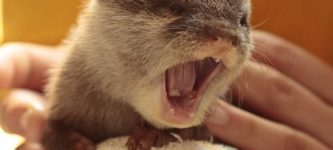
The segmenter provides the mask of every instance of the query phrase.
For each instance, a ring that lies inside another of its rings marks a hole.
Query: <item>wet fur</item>
[[[169,0],[91,0],[79,19],[78,26],[64,45],[66,56],[62,62],[52,71],[50,82],[47,88],[47,95],[49,102],[49,122],[44,134],[42,142],[47,150],[69,149],[69,144],[61,144],[57,142],[64,142],[68,138],[66,131],[75,131],[97,143],[108,138],[128,134],[143,120],[146,120],[157,128],[186,128],[200,125],[204,119],[206,113],[213,102],[217,100],[217,96],[227,90],[229,84],[237,75],[248,56],[251,45],[250,33],[248,28],[238,27],[239,18],[245,13],[249,13],[250,5],[248,0]],[[198,110],[192,122],[185,124],[171,123],[160,118],[160,96],[164,74],[167,69],[175,65],[204,58],[209,56],[217,56],[223,60],[227,70],[222,72],[211,82],[202,99]],[[167,9],[170,2],[179,3],[189,9],[183,14],[178,16],[171,13]],[[206,31],[207,26],[209,30],[218,31],[215,36]],[[211,36],[219,37],[218,42],[212,42]]]

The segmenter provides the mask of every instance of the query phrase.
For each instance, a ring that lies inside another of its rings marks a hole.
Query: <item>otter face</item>
[[[129,0],[98,0],[90,7],[94,7],[94,17],[90,20],[94,38],[99,39],[97,44],[102,45],[107,52],[98,56],[105,66],[104,70],[111,69],[117,72],[109,76],[109,72],[105,71],[105,78],[112,78],[109,84],[118,88],[110,92],[115,93],[138,111],[147,121],[160,128],[184,128],[199,125],[203,120],[211,104],[218,99],[218,95],[226,91],[230,83],[237,75],[248,56],[252,47],[249,28],[250,0]],[[117,64],[108,65],[108,62]],[[94,30],[98,25],[98,30]]]

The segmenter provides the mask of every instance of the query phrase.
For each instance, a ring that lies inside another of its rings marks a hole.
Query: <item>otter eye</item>
[[[249,26],[248,20],[248,16],[247,15],[243,15],[241,19],[239,21],[239,25],[242,27],[248,28]]]
[[[182,14],[184,10],[185,9],[181,6],[177,4],[171,4],[169,7],[170,10],[174,13],[178,15]]]

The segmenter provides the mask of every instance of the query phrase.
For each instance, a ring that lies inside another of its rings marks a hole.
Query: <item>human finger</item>
[[[233,87],[234,94],[243,100],[244,106],[249,110],[267,118],[283,123],[300,130],[318,139],[333,148],[333,139],[331,138],[333,134],[333,109],[325,103],[318,97],[306,88],[301,85],[290,78],[274,69],[262,64],[250,62],[244,67],[244,71],[240,78]]]
[[[34,92],[23,90],[14,90],[9,92],[7,96],[1,98],[0,107],[0,123],[4,130],[8,132],[13,133],[19,134],[23,136],[30,142],[38,142],[42,132],[45,120],[44,111],[43,97]]]
[[[59,58],[62,52],[56,51],[54,47],[50,47],[30,44],[14,43],[9,44],[1,45],[0,52],[0,89],[7,89],[15,87],[29,88],[30,89],[41,90],[46,80],[46,74],[51,65],[55,63]]]
[[[37,143],[25,143],[21,145],[17,148],[15,149],[18,150],[44,150],[42,147],[42,145]]]
[[[271,34],[264,32],[254,32],[253,36],[255,40],[256,49],[253,54],[254,58],[260,62],[271,66],[275,68],[284,74],[290,77],[294,80],[298,82],[312,91],[333,107],[333,71],[332,67],[322,61],[304,50],[298,46]]]
[[[292,129],[288,127],[281,124],[274,123],[250,114],[234,107],[224,102],[220,101],[215,106],[209,116],[206,122],[206,125],[211,132],[220,139],[241,149],[250,150],[279,150],[283,149],[290,150],[327,150],[329,149],[315,139],[301,132]]]

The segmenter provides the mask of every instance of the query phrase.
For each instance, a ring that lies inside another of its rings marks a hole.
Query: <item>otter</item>
[[[42,144],[46,150],[89,149],[95,149],[93,145],[108,138],[132,134],[137,127],[147,123],[154,128],[161,130],[174,129],[178,130],[201,126],[210,107],[218,98],[220,94],[226,92],[231,82],[237,77],[243,65],[249,57],[252,46],[249,21],[251,7],[250,0],[104,0],[90,0],[79,18],[77,27],[73,31],[65,42],[62,48],[66,54],[61,63],[54,67],[46,90],[48,102],[48,121],[42,139]],[[129,149],[137,149],[134,142],[129,142]]]

